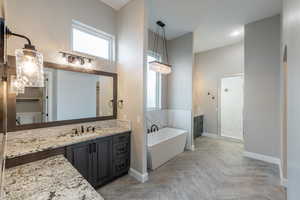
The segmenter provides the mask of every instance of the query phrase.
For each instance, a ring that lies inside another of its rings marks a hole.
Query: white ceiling
[[[235,37],[231,37],[230,35],[233,31],[242,30],[245,24],[255,21],[281,13],[282,4],[282,0],[150,0],[149,3],[150,10],[149,11],[150,15],[149,20],[151,30],[155,30],[155,23],[158,19],[164,21],[167,25],[166,30],[168,39],[173,39],[186,33],[195,31],[194,46],[194,51],[198,52],[223,46],[237,42],[243,39],[243,36]]]
[[[108,5],[116,10],[119,10],[120,9],[130,1],[131,0],[99,0],[101,1]]]

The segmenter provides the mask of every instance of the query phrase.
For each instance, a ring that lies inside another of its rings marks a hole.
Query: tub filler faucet
[[[155,124],[153,124],[150,129],[150,131],[148,128],[148,133],[150,133],[154,132],[159,131],[159,127]]]

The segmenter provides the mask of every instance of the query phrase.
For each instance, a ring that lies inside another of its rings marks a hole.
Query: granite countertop
[[[7,151],[6,155],[7,159],[13,158],[29,154],[47,150],[53,149],[70,145],[86,141],[108,136],[121,133],[127,132],[131,130],[130,122],[126,121],[116,120],[108,120],[106,121],[102,121],[80,124],[76,124],[57,127],[46,128],[29,130],[24,131],[20,131],[8,134],[7,147]],[[82,124],[86,127],[91,126],[96,126],[96,131],[94,132],[85,133],[80,135],[75,135],[72,129],[77,128],[79,131]]]
[[[56,156],[35,162],[11,168],[5,171],[4,200],[104,200],[94,189],[65,158],[61,154],[60,156]]]

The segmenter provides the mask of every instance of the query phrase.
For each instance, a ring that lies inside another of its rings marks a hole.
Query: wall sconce
[[[35,46],[33,46],[29,38],[23,35],[18,34],[11,32],[7,27],[6,30],[6,35],[9,36],[13,36],[22,38],[26,40],[27,40],[28,44],[25,44],[23,49],[18,49],[15,51],[16,61],[16,72],[17,76],[16,77],[18,84],[18,85],[23,84],[24,87],[44,87],[44,78],[43,59],[43,55],[37,51],[36,52]]]
[[[75,65],[78,66],[78,65],[85,66],[91,66],[92,64],[93,59],[91,58],[86,57],[73,54],[65,52],[59,52],[62,56],[64,60],[67,64]]]

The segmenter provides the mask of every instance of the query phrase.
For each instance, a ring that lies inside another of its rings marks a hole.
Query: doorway
[[[244,93],[243,89],[244,79],[242,75],[237,75],[235,76],[225,77],[221,79],[220,95],[220,136],[239,140],[243,141],[243,93]]]

